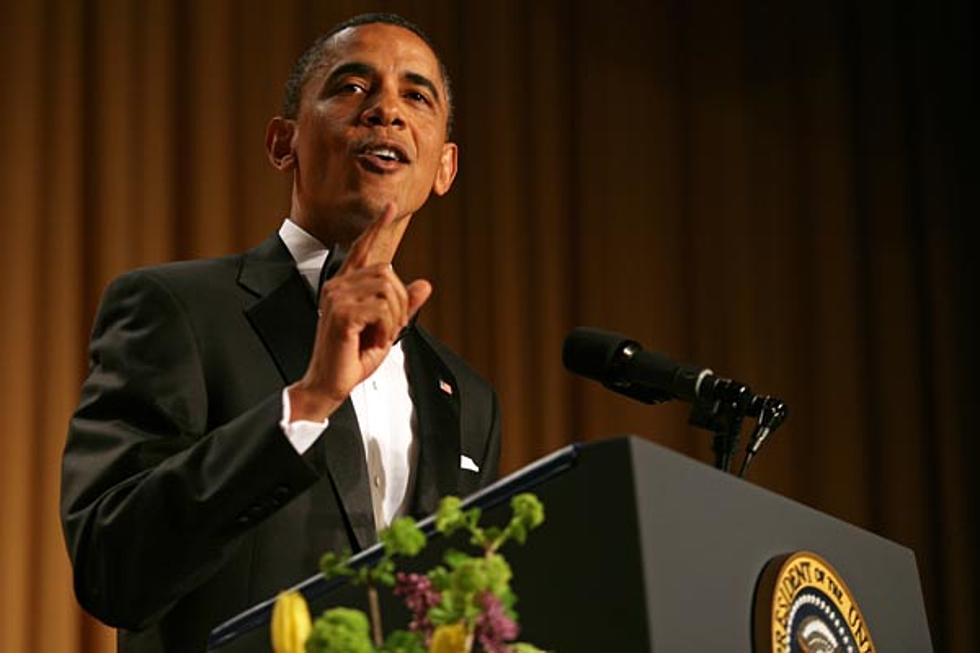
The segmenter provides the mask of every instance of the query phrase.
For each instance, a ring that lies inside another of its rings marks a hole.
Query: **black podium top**
[[[466,504],[483,507],[487,521],[504,520],[509,514],[506,499],[522,491],[534,491],[546,505],[546,521],[524,545],[504,550],[515,572],[513,586],[519,600],[523,640],[563,653],[606,651],[630,652],[753,651],[753,601],[762,570],[773,557],[806,549],[828,560],[847,582],[861,608],[878,651],[920,653],[932,650],[914,557],[909,549],[639,438],[625,437],[564,448],[468,498]],[[268,624],[273,598],[213,630],[208,650],[229,653],[269,650]],[[363,591],[316,575],[298,585],[315,613],[331,605],[364,606]],[[425,552],[406,568],[425,570],[438,564],[442,552],[451,542],[436,534]],[[393,601],[384,605],[387,624],[407,624],[406,614]],[[357,562],[378,556],[378,548],[362,552]],[[422,523],[432,531],[432,518]]]

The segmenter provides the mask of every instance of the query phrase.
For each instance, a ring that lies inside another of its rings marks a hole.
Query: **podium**
[[[487,523],[508,518],[510,495],[532,490],[544,502],[547,521],[530,535],[526,546],[510,545],[503,552],[514,569],[522,633],[520,639],[557,652],[760,652],[753,643],[754,602],[764,568],[774,557],[806,549],[819,555],[838,571],[857,600],[877,651],[921,653],[932,650],[914,555],[909,549],[642,439],[625,437],[566,447],[468,498],[465,505],[483,507]],[[268,652],[268,627],[273,597],[213,630],[208,649],[217,653]],[[365,607],[364,590],[314,576],[298,586],[307,598],[314,615],[333,605]],[[400,568],[426,570],[437,565],[446,546],[465,547],[435,534],[423,555]],[[408,615],[391,598],[384,606],[386,629],[405,626]],[[376,557],[377,548],[360,553],[355,562]],[[431,518],[421,525],[431,531]]]

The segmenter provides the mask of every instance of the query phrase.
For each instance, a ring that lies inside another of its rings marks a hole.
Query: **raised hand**
[[[373,373],[383,361],[401,330],[431,295],[432,287],[426,280],[417,280],[405,286],[395,273],[391,264],[406,226],[396,221],[396,205],[388,204],[380,217],[370,224],[356,241],[339,272],[322,286],[319,298],[319,318],[311,360],[303,377],[289,388],[292,420],[322,421],[341,405],[354,387]]]

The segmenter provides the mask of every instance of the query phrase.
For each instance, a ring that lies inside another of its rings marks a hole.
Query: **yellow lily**
[[[434,630],[429,649],[429,653],[468,653],[469,648],[467,639],[467,632],[464,624],[461,622],[451,625],[440,625]]]
[[[305,653],[305,643],[312,629],[311,618],[307,604],[302,594],[295,591],[279,593],[274,605],[272,617],[271,632],[272,646],[274,653]]]

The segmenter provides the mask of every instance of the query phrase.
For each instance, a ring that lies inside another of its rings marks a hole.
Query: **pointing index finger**
[[[353,244],[340,272],[362,268],[379,263],[391,263],[398,245],[398,239],[393,226],[394,225],[397,208],[393,202],[389,202],[379,217],[370,223]]]

